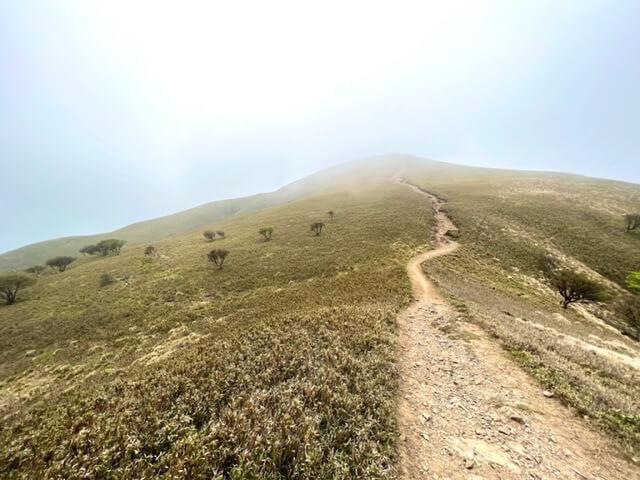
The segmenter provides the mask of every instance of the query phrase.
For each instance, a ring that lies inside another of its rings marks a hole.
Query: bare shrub
[[[324,223],[320,222],[315,222],[310,225],[310,229],[316,236],[320,236],[323,228],[324,227]]]
[[[229,254],[229,251],[224,249],[213,249],[207,255],[210,262],[214,263],[220,269],[222,269],[224,263],[226,258]]]

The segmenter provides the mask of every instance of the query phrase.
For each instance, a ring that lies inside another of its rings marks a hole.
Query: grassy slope
[[[80,248],[107,238],[118,238],[128,241],[127,248],[133,246],[178,236],[201,229],[205,226],[236,216],[245,215],[260,209],[284,204],[325,189],[357,172],[358,179],[362,181],[388,173],[393,164],[387,164],[386,159],[367,159],[327,169],[292,183],[274,192],[255,195],[248,197],[211,202],[176,214],[136,223],[115,231],[96,235],[67,237],[40,242],[22,247],[0,255],[0,272],[23,268],[42,263],[53,256],[62,255],[77,255]],[[362,169],[365,164],[367,169]]]
[[[198,233],[155,243],[162,256],[152,260],[143,258],[143,247],[126,249],[119,257],[81,260],[63,274],[48,274],[14,306],[0,308],[1,395],[3,420],[0,435],[0,477],[121,478],[218,478],[393,478],[395,388],[394,314],[411,296],[404,270],[405,261],[428,242],[430,211],[421,198],[402,186],[368,180],[355,192],[344,185],[292,203],[215,224],[229,233],[227,239],[206,244]],[[220,246],[232,252],[221,272],[205,261],[207,250]],[[99,289],[98,284],[102,272],[131,279]],[[274,241],[263,243],[256,230],[263,225],[275,226]],[[319,218],[328,224],[320,237],[311,236],[308,225]],[[328,223],[325,211],[336,210],[336,222]]]
[[[637,342],[623,338],[607,327],[606,322],[626,331],[623,323],[605,308],[592,307],[585,313],[582,307],[572,307],[566,312],[559,307],[559,299],[541,280],[535,266],[538,253],[546,250],[565,255],[566,261],[574,266],[582,264],[618,284],[622,284],[626,272],[640,268],[640,232],[624,233],[621,213],[637,210],[640,199],[640,186],[568,175],[498,171],[458,167],[446,168],[436,165],[427,170],[407,172],[407,177],[422,187],[448,199],[447,210],[460,228],[462,248],[453,256],[440,258],[430,265],[430,272],[467,317],[480,324],[498,338],[514,358],[560,398],[613,434],[628,453],[637,455],[640,450],[640,380],[635,370],[620,363],[585,350],[562,340],[564,335],[636,357],[640,355]],[[589,312],[604,320],[593,319]]]
[[[449,212],[461,228],[463,248],[454,256],[435,261],[435,276],[463,312],[497,336],[516,359],[561,397],[621,438],[629,452],[637,451],[640,387],[635,372],[563,344],[556,334],[533,327],[534,322],[586,340],[595,334],[622,352],[638,352],[635,346],[575,311],[561,312],[552,293],[534,280],[533,262],[539,247],[562,250],[618,282],[625,270],[637,269],[637,235],[623,235],[619,213],[635,204],[640,196],[638,186],[559,175],[505,172],[461,167],[403,158],[383,165],[377,159],[368,178],[361,174],[362,163],[336,169],[297,185],[301,192],[332,182],[340,185],[295,202],[233,217],[210,226],[226,230],[230,238],[210,244],[197,233],[156,242],[161,258],[145,260],[142,247],[125,249],[118,258],[82,259],[64,274],[47,274],[16,306],[0,308],[0,406],[3,419],[0,435],[0,476],[131,478],[217,478],[394,478],[393,442],[395,427],[392,413],[395,393],[394,314],[410,297],[403,263],[427,242],[431,211],[410,189],[383,182],[406,161],[404,177],[449,199]],[[223,272],[206,264],[205,253],[215,246],[232,251]],[[330,208],[338,217],[318,239],[309,235],[308,223],[325,217]],[[131,279],[101,289],[97,286],[102,272]],[[256,229],[269,224],[276,228],[273,242],[262,243]],[[340,179],[354,177],[351,186]]]
[[[594,270],[615,282],[623,284],[626,272],[640,268],[640,232],[624,233],[622,215],[640,208],[640,185],[559,174],[506,171],[453,166],[449,169],[437,164],[423,172],[407,173],[409,178],[449,200],[447,207],[453,219],[465,235],[465,243],[473,242],[478,257],[503,257],[507,268],[516,267],[531,271],[535,264],[535,250],[530,247],[537,243],[540,248],[556,248],[584,263]]]

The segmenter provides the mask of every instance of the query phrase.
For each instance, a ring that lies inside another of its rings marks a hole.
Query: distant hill
[[[0,271],[25,268],[32,265],[42,263],[55,255],[77,255],[80,248],[107,238],[119,238],[127,241],[127,247],[152,242],[185,234],[227,219],[300,199],[319,191],[338,186],[354,188],[364,182],[400,174],[431,184],[444,194],[461,193],[473,200],[500,193],[505,198],[524,192],[530,188],[533,194],[549,193],[556,189],[559,202],[579,198],[587,205],[589,201],[589,193],[603,195],[609,198],[612,210],[608,213],[622,214],[621,204],[632,208],[640,203],[639,189],[637,185],[566,174],[518,171],[463,166],[407,155],[387,155],[357,160],[326,169],[287,185],[274,192],[257,194],[252,196],[210,202],[175,214],[135,223],[114,231],[85,236],[71,236],[30,244],[0,255]],[[600,205],[600,211],[608,205]],[[513,185],[519,185],[515,191]]]
[[[210,202],[193,208],[170,215],[131,224],[115,231],[83,236],[69,236],[30,244],[0,255],[0,271],[19,269],[42,263],[55,255],[77,255],[80,248],[107,238],[116,238],[126,240],[128,246],[152,242],[192,232],[207,225],[261,209],[279,205],[292,201],[337,184],[349,183],[349,179],[355,172],[360,172],[357,177],[359,182],[363,181],[367,175],[378,176],[391,173],[396,164],[415,157],[397,156],[395,161],[388,161],[390,157],[371,158],[349,163],[326,169],[285,186],[274,192],[257,194],[252,196]]]

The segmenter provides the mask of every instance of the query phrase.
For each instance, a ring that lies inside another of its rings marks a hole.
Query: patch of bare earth
[[[401,434],[399,445],[401,478],[458,479],[476,480],[485,479],[638,479],[639,471],[621,457],[606,438],[569,410],[547,395],[520,369],[504,356],[500,348],[478,327],[462,322],[422,272],[422,263],[455,250],[458,246],[443,234],[454,226],[440,209],[443,201],[411,186],[432,202],[438,223],[435,234],[436,248],[412,259],[407,268],[414,290],[415,302],[398,317],[401,379],[398,417]]]

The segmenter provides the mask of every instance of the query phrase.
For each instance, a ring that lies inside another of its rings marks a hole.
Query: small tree
[[[225,232],[220,230],[218,230],[215,232],[216,234],[217,235],[223,239],[225,238]]]
[[[207,255],[209,260],[216,265],[220,269],[222,269],[225,260],[229,253],[226,249],[213,249]]]
[[[125,245],[126,241],[124,240],[111,239],[110,242],[110,251],[112,254],[119,255],[121,248]]]
[[[76,259],[70,256],[60,256],[52,258],[46,261],[46,265],[52,268],[52,269],[56,269],[60,272],[64,272],[69,264],[71,264]]]
[[[626,280],[626,282],[629,288],[634,291],[640,293],[640,271],[634,271],[636,272],[631,272],[627,275]]]
[[[25,269],[25,273],[30,273],[35,274],[38,278],[42,272],[46,269],[46,265],[36,265]]]
[[[624,216],[625,224],[625,228],[626,232],[631,232],[629,231],[634,230],[639,227],[640,227],[640,214],[635,213],[637,214],[625,214]]]
[[[320,222],[315,222],[310,225],[310,230],[317,236],[319,236],[321,233],[324,226],[324,223]]]
[[[213,241],[215,237],[215,232],[213,231],[207,230],[203,232],[203,234],[204,238],[209,241]]]
[[[269,241],[272,239],[272,235],[274,230],[273,227],[269,226],[267,227],[261,227],[258,232],[264,237],[265,241]]]
[[[329,215],[331,223],[332,222],[333,222],[335,214],[336,213],[332,210],[331,210],[326,213]]]
[[[154,246],[150,245],[146,247],[144,253],[145,256],[154,256],[158,253],[157,252]]]
[[[119,255],[120,251],[122,247],[126,242],[124,240],[112,239],[107,239],[99,242],[96,246],[101,255],[106,256],[110,254],[115,255]]]
[[[26,275],[18,273],[11,273],[13,274],[0,275],[0,297],[4,300],[7,305],[15,302],[19,291],[36,283],[36,279]]]
[[[583,274],[567,270],[561,270],[553,273],[550,280],[551,284],[563,298],[561,303],[563,308],[566,309],[570,303],[588,300],[593,301],[601,301],[607,299],[606,291],[602,285],[592,280]]]

